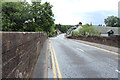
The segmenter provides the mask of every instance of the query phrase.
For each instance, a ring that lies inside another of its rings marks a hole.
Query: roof
[[[94,28],[99,31],[103,34],[107,34],[107,31],[112,30],[114,31],[114,34],[120,34],[120,27],[109,27],[101,26],[98,26],[94,27]]]

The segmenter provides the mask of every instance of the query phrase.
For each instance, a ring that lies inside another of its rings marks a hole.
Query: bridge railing
[[[40,55],[40,51],[43,45],[43,44],[48,37],[46,34],[38,32],[1,32],[0,34],[2,34],[2,78],[30,78],[33,71],[34,67],[39,55]]]

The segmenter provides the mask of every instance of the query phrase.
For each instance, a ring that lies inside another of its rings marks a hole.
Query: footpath
[[[48,49],[49,51],[48,46],[48,40],[46,40],[40,53],[38,60],[34,69],[34,71],[32,77],[33,78],[48,78]]]
[[[105,45],[92,42],[85,41],[81,40],[71,39],[66,38],[66,39],[71,40],[73,40],[77,42],[86,44],[92,46],[97,47],[95,48],[100,48],[111,51],[117,53],[119,53],[120,55],[120,48],[115,47],[111,46],[109,46]]]

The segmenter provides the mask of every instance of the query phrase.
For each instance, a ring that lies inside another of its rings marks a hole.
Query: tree
[[[106,25],[107,26],[116,27],[120,27],[120,18],[119,18],[115,16],[108,16],[108,18],[104,19],[104,21]]]
[[[35,27],[36,25],[35,31],[43,31],[47,33],[50,33],[51,31],[51,27],[53,27],[54,23],[54,21],[53,16],[54,16],[52,10],[52,5],[49,5],[51,4],[47,2],[43,4],[40,3],[42,2],[32,2],[32,4],[30,10],[30,14],[32,17],[33,18],[29,21],[33,21],[31,22]]]
[[[54,15],[52,11],[52,5],[49,4],[51,3],[46,2],[42,5],[43,7],[42,11],[43,13],[41,15],[41,23],[44,23],[40,26],[42,26],[44,31],[49,32],[51,32],[51,27],[53,27],[54,23],[54,18],[53,20]]]
[[[40,31],[48,33],[48,36],[50,32],[51,33],[53,34],[55,32],[54,27],[54,19],[53,17],[54,15],[52,11],[52,5],[49,4],[51,3],[46,2],[42,4],[41,5],[41,1],[39,2],[32,2],[32,4],[28,4],[27,2],[8,2],[2,3],[2,23],[3,21],[2,30],[5,31],[35,31],[40,32]]]
[[[68,25],[56,24],[55,27],[55,29],[57,29],[61,31],[62,33],[66,33],[70,27],[73,27],[75,25]]]
[[[23,25],[24,27],[25,21],[27,21],[28,20],[30,16],[29,17],[28,8],[29,4],[20,2],[4,2],[6,3],[2,3],[2,18],[3,16],[2,21],[2,30],[5,31],[24,31]]]

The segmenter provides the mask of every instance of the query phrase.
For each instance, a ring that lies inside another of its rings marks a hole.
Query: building
[[[120,0],[118,3],[118,16],[120,19]]]
[[[76,25],[78,26],[71,27],[70,30],[69,28],[66,35],[69,36],[73,35],[72,34],[72,32],[76,31],[76,32],[80,30],[82,27],[82,22],[78,22],[80,23]]]
[[[99,27],[95,26],[97,27],[93,27],[101,33],[101,36],[108,36],[108,33],[106,33],[110,30],[114,31],[114,35],[120,35],[119,33],[120,31],[120,27],[101,27],[97,26]]]

